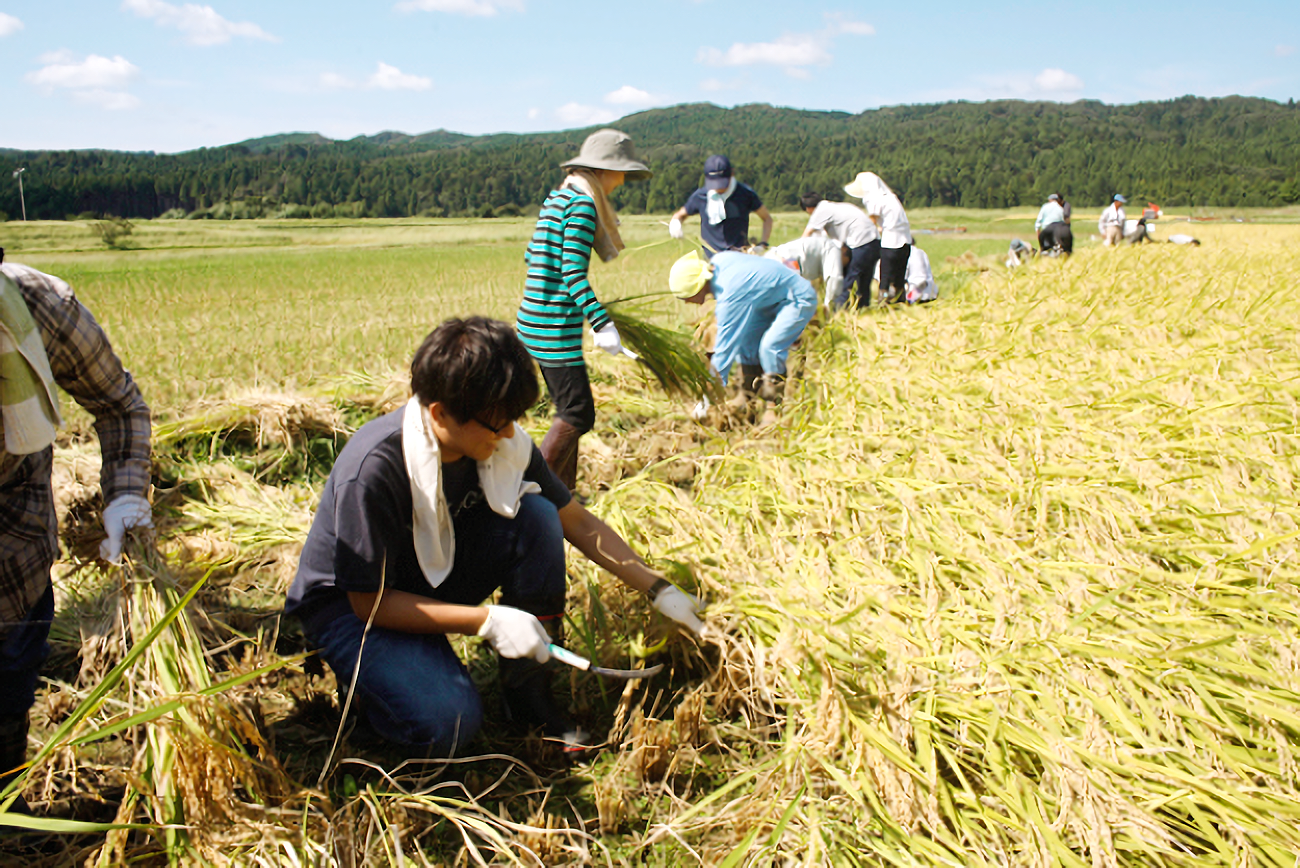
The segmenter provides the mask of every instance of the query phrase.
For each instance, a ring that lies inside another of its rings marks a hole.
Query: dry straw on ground
[[[1084,249],[1071,260],[989,272],[934,305],[838,317],[804,343],[802,376],[774,428],[718,431],[697,424],[618,359],[594,360],[602,424],[584,461],[593,509],[661,566],[711,600],[709,633],[698,644],[675,633],[645,605],[584,564],[572,565],[571,644],[603,660],[668,662],[666,675],[619,691],[574,675],[575,707],[611,736],[602,760],[569,773],[488,756],[461,764],[401,767],[375,754],[370,775],[352,786],[340,767],[319,800],[309,786],[271,798],[232,771],[222,783],[239,803],[267,807],[258,824],[215,819],[224,850],[203,854],[241,864],[514,864],[1292,866],[1300,845],[1296,744],[1300,742],[1300,667],[1296,653],[1300,368],[1299,233],[1291,227],[1212,227],[1197,231],[1205,246]],[[307,517],[299,481],[190,469],[204,478],[177,508],[242,553],[216,581],[237,583],[250,550],[284,545],[257,515]],[[315,703],[331,704],[330,684],[291,664],[233,693],[256,726],[284,734],[275,747],[288,764],[288,720]],[[243,636],[243,667],[277,660],[269,633]],[[488,734],[483,752],[527,753],[528,744]],[[189,751],[182,717],[167,727],[177,750]],[[288,575],[267,573],[266,601],[282,593]],[[464,644],[473,672],[490,680],[481,655]],[[214,705],[191,718],[223,730]],[[230,653],[209,653],[213,666],[234,667]]]

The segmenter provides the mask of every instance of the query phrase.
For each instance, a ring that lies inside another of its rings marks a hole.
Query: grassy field
[[[1033,210],[912,213],[917,235],[939,272],[940,301],[921,307],[839,316],[809,332],[796,355],[803,375],[775,427],[695,423],[624,361],[592,356],[600,422],[585,444],[579,483],[597,511],[653,562],[710,599],[710,633],[695,643],[585,563],[571,562],[572,646],[613,665],[665,662],[665,674],[622,691],[577,674],[570,683],[576,713],[611,743],[595,763],[565,770],[542,747],[491,729],[470,762],[409,765],[386,748],[335,740],[334,682],[306,666],[294,628],[275,617],[325,473],[349,430],[399,399],[401,370],[417,340],[444,316],[478,311],[510,319],[518,299],[528,221],[394,221],[141,224],[130,238],[136,249],[108,252],[78,224],[3,225],[7,257],[65,276],[103,321],[157,413],[160,551],[121,574],[69,558],[58,567],[61,608],[50,684],[38,705],[35,738],[47,748],[29,777],[28,796],[54,817],[154,824],[153,830],[67,833],[57,861],[244,864],[385,864],[1293,866],[1300,847],[1300,664],[1297,657],[1300,440],[1300,228],[1292,211],[1236,213],[1191,229],[1205,244],[1101,249],[1081,231],[1075,258],[1002,268],[1008,239],[1032,237]],[[668,265],[683,250],[651,217],[625,223],[629,254],[592,272],[603,299],[662,292]],[[70,549],[78,549],[94,484],[93,450],[77,435],[58,454]],[[495,697],[492,656],[470,640],[460,644],[487,696]],[[779,214],[775,242],[797,236],[803,220]],[[679,324],[681,306],[667,298],[653,317]],[[157,640],[147,631],[176,617]]]

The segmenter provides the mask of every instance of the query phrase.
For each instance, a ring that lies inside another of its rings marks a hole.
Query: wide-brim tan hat
[[[582,146],[578,156],[560,165],[564,167],[579,167],[623,172],[627,181],[650,179],[653,174],[645,164],[637,159],[631,138],[625,133],[612,129],[602,129],[588,136]]]

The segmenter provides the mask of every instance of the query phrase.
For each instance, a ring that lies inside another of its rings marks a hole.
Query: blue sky
[[[389,130],[417,133],[441,128],[468,133],[546,131],[603,123],[648,107],[705,101],[725,106],[756,102],[802,108],[856,112],[885,105],[1008,98],[1125,103],[1182,96],[1250,95],[1282,100],[1300,96],[1300,1],[1248,0],[1227,5],[1200,0],[985,4],[942,1],[900,3],[665,0],[651,4],[533,0],[390,0],[386,2],[214,0],[212,5],[161,0],[0,0],[0,88],[5,108],[0,147],[180,151],[282,132],[311,131],[339,139]]]

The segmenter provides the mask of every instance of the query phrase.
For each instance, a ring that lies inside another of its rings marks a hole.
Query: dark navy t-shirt
[[[764,206],[757,194],[745,184],[737,183],[736,189],[725,203],[725,219],[719,224],[710,224],[707,214],[707,188],[699,188],[689,196],[684,206],[688,215],[700,215],[702,239],[710,250],[710,254],[726,250],[743,248],[748,245],[749,215]]]
[[[286,601],[285,611],[307,622],[318,616],[352,610],[346,592],[371,593],[380,590],[382,580],[388,587],[436,599],[437,591],[428,584],[419,565],[413,538],[413,502],[402,447],[403,408],[366,424],[350,439],[338,457],[325,486]],[[453,518],[483,501],[476,462],[468,457],[442,465],[443,491]],[[540,485],[542,495],[561,509],[572,497],[566,486],[554,475],[535,444],[524,478]]]

